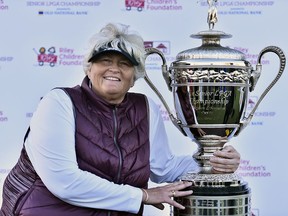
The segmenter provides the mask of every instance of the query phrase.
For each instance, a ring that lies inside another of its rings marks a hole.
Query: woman
[[[144,75],[144,67],[145,53],[143,39],[135,33],[128,32],[128,26],[109,24],[93,37],[91,49],[84,61],[84,70],[86,75],[81,85],[73,88],[56,88],[49,92],[41,101],[31,120],[19,161],[6,178],[3,189],[3,202],[1,210],[1,215],[15,215],[36,216],[55,215],[59,216],[112,215],[142,215],[144,203],[163,209],[163,203],[167,203],[178,208],[185,208],[170,198],[191,195],[191,190],[181,191],[192,184],[188,182],[177,181],[178,177],[187,172],[197,170],[197,165],[190,155],[177,157],[170,153],[167,137],[158,107],[153,101],[142,94],[127,93],[136,80]],[[216,152],[215,156],[211,158],[211,163],[214,169],[220,172],[233,172],[237,169],[240,159],[238,152],[230,146],[226,146],[221,152]],[[159,187],[147,189],[149,177],[153,182],[175,182]]]

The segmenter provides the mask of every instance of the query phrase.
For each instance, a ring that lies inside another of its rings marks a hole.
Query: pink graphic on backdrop
[[[158,49],[165,54],[165,55],[170,54],[170,41],[144,41],[144,44],[145,48],[153,47]]]
[[[142,11],[145,5],[145,0],[125,0],[125,4],[126,10],[130,11],[133,7],[137,8],[138,11]]]
[[[144,41],[144,44],[145,48],[149,48],[153,47],[153,41]]]
[[[155,47],[164,53],[164,54],[168,54],[169,52],[169,47],[164,44],[165,43],[161,43],[157,46]]]
[[[52,67],[54,67],[57,62],[57,55],[55,55],[56,50],[55,47],[50,47],[47,51],[49,53],[46,53],[46,50],[44,47],[42,47],[39,49],[39,53],[34,49],[37,55],[37,59],[39,66],[43,66],[46,62],[47,63]]]
[[[255,106],[255,104],[256,104],[258,100],[258,96],[250,96],[248,102],[247,110],[248,108],[248,110],[252,110]]]

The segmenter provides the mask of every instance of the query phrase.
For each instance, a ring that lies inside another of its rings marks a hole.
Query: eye
[[[127,67],[133,67],[132,63],[128,60],[122,60],[118,63],[121,65]]]
[[[104,64],[104,65],[108,65],[112,64],[112,59],[108,57],[102,57],[98,59],[98,62]]]

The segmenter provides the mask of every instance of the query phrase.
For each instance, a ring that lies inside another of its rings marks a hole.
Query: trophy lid
[[[191,37],[194,38],[198,39],[202,39],[202,45],[199,47],[188,49],[181,52],[177,54],[176,58],[178,61],[189,60],[201,60],[207,59],[212,60],[210,59],[217,60],[228,60],[245,61],[245,54],[237,50],[229,48],[230,47],[224,47],[220,45],[220,39],[231,38],[232,36],[221,31],[211,30],[211,29],[206,31],[202,31],[197,34],[192,34]]]
[[[202,39],[202,46],[185,50],[177,54],[176,60],[172,65],[176,67],[182,66],[186,66],[190,65],[191,67],[198,66],[215,66],[219,67],[223,66],[236,67],[250,67],[250,64],[246,60],[245,54],[237,50],[228,47],[224,47],[220,45],[220,39],[230,38],[233,36],[220,31],[214,30],[214,24],[218,21],[216,4],[217,0],[209,0],[208,2],[209,6],[207,22],[208,22],[209,30],[199,32],[199,33],[190,35],[193,38]]]

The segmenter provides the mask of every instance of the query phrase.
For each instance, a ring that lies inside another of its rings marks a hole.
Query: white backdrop
[[[73,86],[81,83],[84,73],[82,69],[82,61],[88,39],[108,22],[117,22],[128,24],[142,35],[145,41],[150,43],[155,47],[165,45],[164,53],[169,64],[175,60],[175,56],[181,51],[201,45],[201,40],[189,38],[190,35],[209,28],[206,22],[208,7],[206,0],[84,0],[54,0],[22,1],[0,0],[0,19],[1,23],[0,36],[0,190],[2,187],[5,177],[17,160],[22,146],[23,138],[31,117],[41,97],[54,87],[59,86]],[[283,76],[260,105],[251,123],[238,137],[233,138],[230,142],[241,153],[242,159],[238,172],[247,181],[252,190],[252,207],[254,215],[268,216],[275,215],[286,215],[287,196],[288,190],[286,186],[288,175],[285,168],[286,144],[284,137],[287,131],[286,98],[287,87],[285,82],[288,76],[285,70]],[[274,45],[281,47],[285,52],[288,48],[287,40],[288,36],[286,16],[288,5],[288,0],[218,0],[218,21],[214,29],[234,35],[231,39],[222,40],[221,44],[244,52],[254,68],[258,54],[265,46]],[[175,154],[193,154],[197,146],[188,139],[182,136],[169,120],[166,111],[158,98],[143,80],[139,80],[132,90],[146,93],[157,101],[162,110],[171,143],[171,147]],[[280,63],[274,54],[266,54],[264,60],[262,74],[255,91],[251,93],[251,101],[256,102],[260,95],[276,75]],[[147,60],[146,68],[151,79],[162,93],[172,109],[172,97],[165,84],[160,71],[161,60],[156,56],[150,56]],[[145,210],[145,216],[169,216],[169,206],[163,212],[148,206]],[[40,56],[40,48],[45,48],[45,54]],[[252,102],[247,109],[254,107]],[[138,3],[139,9],[134,7]],[[129,11],[129,3],[132,7]]]

